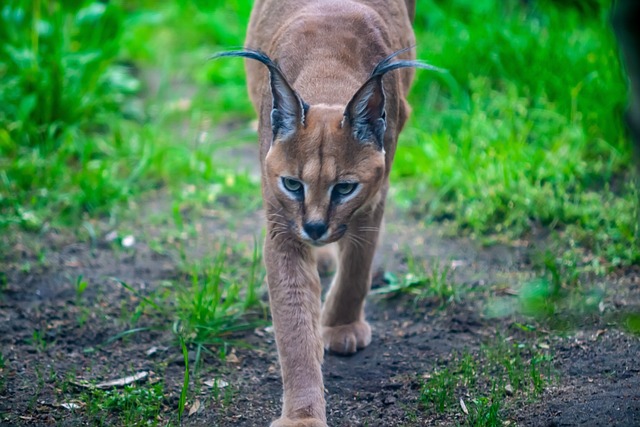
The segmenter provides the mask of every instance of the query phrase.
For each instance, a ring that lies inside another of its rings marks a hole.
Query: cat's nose
[[[303,228],[307,235],[313,240],[317,240],[324,235],[328,228],[325,222],[308,222],[304,224]]]

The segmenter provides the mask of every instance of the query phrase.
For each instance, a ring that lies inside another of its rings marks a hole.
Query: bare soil
[[[466,293],[448,305],[429,298],[416,304],[410,297],[369,296],[367,312],[375,334],[371,346],[351,357],[325,356],[324,369],[329,426],[415,426],[464,424],[462,412],[440,414],[419,405],[421,378],[432,371],[436,361],[447,360],[455,351],[474,350],[498,337],[545,344],[552,353],[555,376],[541,396],[534,399],[506,400],[502,414],[509,425],[536,426],[640,426],[640,338],[624,330],[619,314],[628,311],[640,312],[640,273],[636,267],[617,272],[606,278],[603,313],[585,318],[560,332],[513,313],[496,318],[489,315],[486,307],[499,300],[515,306],[517,299],[510,286],[532,276],[531,255],[546,244],[543,238],[484,247],[468,238],[444,238],[438,225],[427,225],[392,208],[387,217],[386,240],[381,249],[380,264],[385,270],[401,274],[407,267],[407,252],[420,261],[454,265],[453,279]],[[6,252],[0,266],[4,289],[0,294],[0,350],[6,362],[0,373],[0,425],[123,425],[117,413],[97,417],[85,407],[70,409],[61,404],[77,401],[82,389],[73,385],[80,380],[103,381],[142,371],[151,372],[147,380],[164,382],[163,412],[159,424],[174,423],[185,368],[181,351],[169,329],[142,332],[109,342],[122,331],[152,324],[144,315],[135,326],[124,322],[141,300],[111,278],[117,277],[144,294],[162,286],[163,281],[178,279],[176,256],[170,248],[164,254],[150,248],[150,241],[164,230],[162,225],[149,225],[143,217],[128,224],[137,233],[135,246],[126,250],[106,240],[109,224],[96,222],[97,241],[76,237],[83,234],[50,230],[40,235],[19,234],[1,237]],[[274,340],[269,328],[261,328],[237,336],[251,346],[227,348],[234,355],[225,361],[205,352],[198,373],[192,377],[190,404],[198,397],[201,409],[182,420],[185,426],[266,426],[280,414],[281,385]],[[262,213],[228,212],[224,206],[198,218],[198,233],[188,245],[193,256],[213,253],[223,237],[250,245],[262,229]],[[228,383],[217,396],[202,382],[216,377]],[[89,284],[86,291],[78,298],[75,283],[80,274]],[[147,203],[139,212],[164,209],[161,198]],[[525,332],[516,325],[523,323],[537,324],[535,331]],[[378,274],[374,287],[382,284]]]

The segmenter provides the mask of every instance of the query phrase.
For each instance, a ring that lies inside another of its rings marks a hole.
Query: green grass
[[[173,331],[183,350],[196,351],[196,363],[187,368],[178,410],[181,415],[203,351],[213,351],[224,357],[230,345],[240,345],[234,334],[262,323],[267,315],[259,298],[263,275],[259,250],[226,246],[208,255],[192,255],[184,247],[198,233],[193,223],[204,210],[252,210],[261,205],[257,178],[220,158],[220,149],[257,141],[247,123],[255,117],[246,92],[243,61],[206,61],[212,53],[242,45],[251,5],[251,0],[153,2],[149,0],[79,1],[7,0],[0,7],[0,233],[4,238],[22,232],[40,233],[63,226],[89,235],[94,245],[99,233],[91,225],[96,217],[114,227],[145,212],[148,199],[164,198],[159,221],[168,240],[153,242],[155,251],[164,254],[178,253],[179,276],[147,292],[121,281],[137,302],[133,308],[123,302],[123,331],[114,340],[152,329]],[[414,112],[402,135],[393,170],[393,200],[433,222],[449,226],[452,233],[470,235],[484,241],[520,239],[541,228],[554,231],[554,244],[534,262],[539,276],[521,283],[517,304],[521,312],[550,321],[597,313],[605,291],[587,285],[585,279],[640,262],[638,189],[633,183],[631,151],[621,123],[626,89],[614,39],[608,26],[607,1],[426,0],[419,2],[415,25],[418,57],[449,71],[450,80],[419,71],[409,99]],[[457,354],[430,373],[421,390],[423,409],[455,414],[465,425],[495,425],[503,421],[512,401],[533,398],[548,385],[550,356],[539,350],[498,340],[476,352]],[[151,384],[116,390],[86,392],[82,397],[92,421],[100,425],[115,416],[121,425],[160,423],[163,386]],[[388,273],[388,285],[373,292],[389,296],[403,294],[444,305],[460,297],[451,270],[438,264],[428,267],[409,257],[408,273]],[[85,304],[88,281],[77,275],[75,287],[77,305]],[[42,354],[50,344],[38,329],[28,340]],[[630,313],[623,322],[630,331],[640,331],[638,316]],[[27,259],[20,267],[25,274],[37,266]],[[6,273],[0,271],[0,292],[8,286]],[[88,317],[87,309],[79,311],[78,323],[81,327]],[[128,251],[116,240],[113,251]],[[461,397],[469,413],[461,410]]]
[[[639,261],[638,196],[630,174],[631,153],[620,119],[624,107],[625,85],[615,42],[608,25],[608,3],[595,1],[581,5],[548,2],[442,1],[432,0],[419,3],[415,25],[419,57],[450,71],[454,82],[419,72],[410,98],[414,113],[402,137],[393,172],[396,200],[433,220],[449,223],[454,231],[480,236],[520,237],[541,226],[558,231],[559,239],[575,241],[613,267]],[[148,1],[103,3],[82,1],[67,5],[12,0],[2,7],[0,119],[0,227],[18,227],[34,230],[106,214],[118,221],[149,190],[167,186],[174,202],[183,206],[211,206],[221,198],[241,199],[237,206],[256,205],[257,181],[215,160],[218,147],[256,139],[252,132],[231,133],[214,142],[218,122],[247,120],[253,116],[246,93],[242,61],[205,61],[213,51],[241,45],[252,2],[239,0],[219,5],[185,1],[164,3],[161,7]],[[149,72],[159,81],[156,97],[145,99]],[[188,131],[180,130],[186,120],[193,123]]]
[[[264,277],[261,254],[255,244],[252,253],[240,247],[232,248],[222,245],[215,259],[204,258],[199,260],[191,261],[187,260],[182,267],[181,277],[174,281],[166,281],[163,285],[146,295],[125,282],[117,280],[121,285],[135,296],[138,302],[132,312],[128,307],[124,310],[125,315],[124,322],[131,327],[112,338],[117,339],[151,329],[171,331],[187,346],[195,348],[197,353],[196,369],[200,360],[200,351],[211,352],[212,347],[218,348],[218,354],[224,356],[229,345],[243,345],[233,336],[239,332],[265,324],[266,315],[265,308],[261,300],[261,288]]]
[[[542,226],[558,230],[562,239],[575,241],[594,252],[610,265],[628,265],[639,261],[638,197],[631,173],[631,149],[624,135],[621,119],[625,101],[625,85],[607,15],[607,5],[593,4],[589,14],[547,2],[533,2],[528,7],[521,2],[467,1],[428,1],[420,3],[416,26],[418,42],[418,56],[450,71],[458,86],[451,88],[427,75],[420,74],[412,92],[413,117],[402,137],[393,174],[400,189],[397,200],[418,210],[433,220],[450,222],[455,232],[468,232],[478,236],[504,234],[512,238],[526,235],[532,228]]]
[[[456,297],[460,287],[454,282],[452,271],[449,266],[440,264],[437,260],[429,267],[424,263],[420,263],[412,257],[408,257],[408,261],[407,266],[408,272],[404,274],[396,274],[392,272],[385,272],[385,278],[386,285],[375,289],[371,291],[371,295],[382,295],[389,298],[401,295],[409,295],[413,297],[415,304],[425,300],[430,300],[440,305],[444,305],[453,301]]]
[[[421,410],[451,415],[463,425],[476,426],[500,426],[506,419],[506,411],[514,409],[516,402],[535,398],[552,382],[552,359],[549,354],[528,344],[515,343],[499,337],[474,352],[454,353],[449,360],[439,361],[433,372],[425,374],[420,393]]]
[[[95,425],[109,425],[115,421],[118,425],[136,426],[159,425],[165,425],[162,419],[164,396],[163,382],[152,384],[126,386],[122,389],[114,389],[108,390],[92,389],[79,395],[77,401],[83,402],[84,406],[81,410],[87,414],[89,422]]]
[[[52,226],[75,225],[88,217],[107,215],[117,220],[124,217],[141,194],[160,187],[167,187],[175,198],[186,203],[212,204],[222,197],[245,201],[255,199],[247,193],[257,194],[257,181],[246,174],[215,159],[218,148],[254,137],[251,132],[229,134],[221,145],[216,142],[218,130],[210,125],[213,111],[229,111],[220,97],[197,90],[192,102],[189,95],[204,80],[211,66],[205,61],[209,53],[201,37],[195,37],[191,43],[200,46],[199,53],[190,50],[179,57],[175,55],[184,45],[184,32],[174,31],[174,24],[187,16],[195,6],[188,1],[153,10],[153,5],[82,1],[70,3],[12,0],[0,7],[0,43],[0,174],[0,228],[38,231]],[[158,97],[140,98],[147,88],[137,76],[141,65],[153,70],[159,80]],[[202,22],[199,28],[203,34],[230,16],[226,8],[216,7],[218,20]],[[178,67],[186,72],[184,94],[169,92]],[[174,49],[168,52],[162,34],[172,33]],[[244,84],[240,81],[229,99],[240,99],[238,88]],[[143,50],[166,53],[149,58]],[[210,17],[210,11],[199,11],[198,17]],[[186,119],[194,123],[185,133],[184,126]],[[215,43],[219,34],[208,38],[209,46]],[[190,57],[187,68],[182,57]],[[196,195],[185,190],[196,187]]]

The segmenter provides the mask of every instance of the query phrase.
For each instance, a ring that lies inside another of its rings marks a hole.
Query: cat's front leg
[[[276,230],[269,230],[265,244],[265,256],[271,311],[284,388],[282,418],[273,422],[272,427],[326,427],[324,390],[321,367],[323,356],[323,347],[320,329],[321,287],[313,254],[310,247],[281,234]]]
[[[364,310],[364,302],[371,285],[371,273],[373,258],[376,250],[384,208],[384,198],[371,209],[352,218],[347,234],[339,242],[339,255],[337,272],[327,296],[322,312],[322,332],[325,349],[340,354],[352,354],[368,345],[371,340],[371,328],[365,319]]]

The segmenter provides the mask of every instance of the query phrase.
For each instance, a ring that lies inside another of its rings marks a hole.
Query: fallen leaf
[[[228,386],[228,382],[225,381],[221,379],[211,379],[213,380],[204,381],[203,383],[209,387],[211,387],[224,388]]]
[[[130,235],[126,235],[122,240],[122,246],[125,247],[131,247],[135,244],[135,240],[134,236]]]
[[[456,269],[457,268],[465,265],[467,263],[463,260],[452,260],[451,263],[451,267],[452,269]]]
[[[190,407],[188,414],[188,416],[191,416],[200,410],[201,404],[199,399],[196,399],[192,405]]]
[[[231,353],[227,355],[225,360],[226,360],[227,363],[236,364],[240,363],[240,361],[238,357],[237,357],[235,353]]]
[[[113,380],[96,384],[95,387],[104,389],[108,388],[117,387],[121,387],[146,379],[149,375],[147,371],[142,371],[133,375]]]
[[[76,268],[81,266],[81,264],[77,259],[73,258],[64,263],[65,266],[68,267]]]
[[[70,381],[73,384],[79,387],[88,388],[92,389],[95,388],[103,389],[107,389],[115,387],[123,387],[130,384],[143,380],[147,378],[149,374],[147,371],[142,371],[133,375],[113,380],[95,384],[83,379]]]
[[[66,409],[70,410],[79,409],[86,405],[82,402],[64,402],[66,403],[61,403],[60,406]]]
[[[463,399],[461,397],[459,401],[459,402],[463,412],[468,415],[469,413],[465,403]]]
[[[510,383],[505,386],[505,391],[507,395],[512,396],[514,394],[514,390]]]

